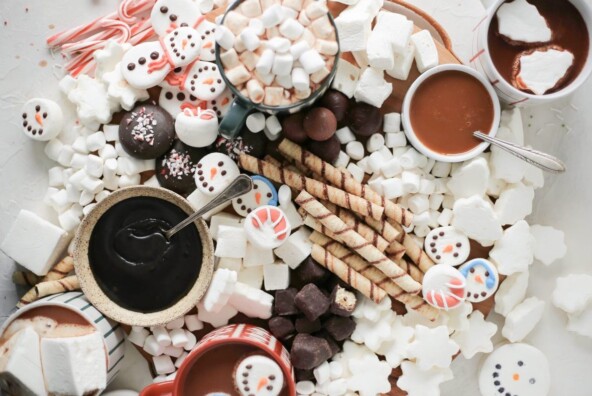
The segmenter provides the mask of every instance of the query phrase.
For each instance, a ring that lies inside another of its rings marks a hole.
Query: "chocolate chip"
[[[178,17],[174,14],[171,14],[169,17],[170,20],[174,22],[175,21],[176,21]]]
[[[130,71],[133,71],[135,69],[135,65],[134,63],[130,63],[127,65],[127,69]]]
[[[138,60],[138,64],[143,65],[146,63],[146,58],[142,57],[141,56]]]
[[[158,59],[159,55],[159,53],[155,51],[150,54],[151,59],[155,60]]]
[[[166,14],[168,11],[168,7],[164,6],[163,5],[160,9],[160,12]]]

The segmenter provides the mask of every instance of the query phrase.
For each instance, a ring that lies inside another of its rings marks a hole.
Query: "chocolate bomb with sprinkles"
[[[209,151],[205,148],[196,148],[188,146],[179,140],[175,140],[174,144],[168,152],[155,160],[155,168],[157,180],[161,186],[183,195],[192,192],[196,187],[194,176],[196,165]]]
[[[131,111],[126,113],[121,120],[119,127],[119,138],[123,148],[130,156],[141,159],[154,159],[163,155],[171,148],[175,137],[174,120],[169,113],[159,106],[148,104],[142,104],[137,106]]]

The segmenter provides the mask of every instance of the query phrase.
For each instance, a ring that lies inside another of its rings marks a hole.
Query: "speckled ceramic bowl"
[[[74,257],[75,271],[83,291],[94,306],[109,318],[125,324],[139,326],[151,326],[164,324],[190,311],[204,295],[212,278],[214,267],[213,242],[206,224],[203,220],[196,220],[195,225],[200,236],[203,249],[202,264],[198,278],[188,293],[172,306],[168,308],[157,312],[145,313],[130,310],[122,307],[111,300],[102,290],[93,276],[88,256],[90,239],[95,226],[104,213],[116,204],[129,198],[142,197],[148,197],[159,198],[174,204],[188,214],[194,213],[194,209],[190,205],[183,197],[167,189],[143,186],[136,186],[121,189],[113,193],[96,205],[93,209],[83,220],[76,234],[74,242]]]

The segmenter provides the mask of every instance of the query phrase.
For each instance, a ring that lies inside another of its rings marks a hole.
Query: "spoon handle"
[[[488,142],[529,163],[545,171],[553,173],[561,173],[565,172],[566,168],[565,164],[560,160],[553,156],[543,152],[515,144],[507,141],[492,137],[479,131],[477,131],[472,134],[482,140]]]
[[[223,204],[252,190],[253,186],[251,178],[247,175],[241,174],[227,187],[218,195],[213,200],[209,202],[200,209],[192,214],[186,219],[181,222],[170,229],[164,232],[166,238],[169,239],[176,233],[189,224],[190,224],[211,210]]]

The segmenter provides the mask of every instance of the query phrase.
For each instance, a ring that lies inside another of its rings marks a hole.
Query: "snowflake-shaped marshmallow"
[[[105,85],[98,80],[83,74],[77,78],[75,86],[72,87],[67,94],[70,101],[76,105],[78,117],[83,124],[90,129],[97,130],[100,124],[105,124],[111,121],[112,114],[119,109],[111,100],[110,102]]]
[[[102,80],[105,74],[111,72],[116,68],[120,68],[119,63],[128,49],[131,48],[131,44],[127,43],[121,44],[114,40],[109,40],[103,49],[97,50],[92,54],[96,63],[95,78]]]
[[[459,346],[449,338],[448,329],[446,326],[441,326],[431,329],[421,325],[415,327],[415,339],[410,345],[408,351],[410,358],[415,359],[418,366],[424,370],[428,370],[434,367],[444,368],[449,367],[452,361],[452,357],[459,351]]]
[[[417,325],[421,325],[430,328],[435,328],[440,326],[447,325],[449,318],[447,315],[443,315],[441,311],[436,320],[431,320],[425,316],[419,313],[415,310],[408,306],[407,307],[407,312],[403,316],[402,320],[404,325],[409,326],[415,327]]]
[[[123,76],[119,64],[111,71],[104,74],[102,78],[107,86],[107,91],[111,100],[116,102],[124,109],[129,111],[135,106],[136,102],[148,99],[149,97],[148,91],[144,89],[140,89],[130,86]]]
[[[499,273],[505,275],[510,275],[516,272],[522,272],[527,271],[529,266],[534,261],[534,256],[535,238],[531,235],[529,226],[526,221],[520,220],[510,227],[503,231],[503,236],[495,243],[494,247],[490,252],[491,259],[495,263]]]
[[[453,377],[452,372],[450,368],[437,368],[435,367],[428,370],[425,370],[419,367],[416,363],[409,361],[404,361],[401,365],[402,373],[397,382],[397,386],[401,389],[406,391],[409,396],[440,396],[440,391],[439,387],[441,383],[451,380]]]
[[[374,354],[374,357],[366,356],[360,359],[350,361],[350,369],[353,374],[348,380],[348,388],[353,391],[357,391],[360,396],[374,396],[383,393],[388,393],[391,389],[391,385],[389,381],[389,377],[392,371],[391,367],[387,362],[381,361],[380,362]]]
[[[404,326],[401,316],[396,316],[391,325],[391,339],[381,345],[377,352],[379,354],[385,356],[387,362],[392,368],[396,368],[401,364],[402,360],[408,357],[408,349],[415,332],[413,327]]]
[[[391,306],[391,300],[388,298],[383,299],[380,303],[377,304],[371,300],[367,298],[360,295],[355,309],[352,314],[353,317],[359,319],[365,319],[369,321],[374,322],[378,321],[381,315],[384,311],[390,310]]]
[[[356,327],[350,338],[356,342],[365,344],[369,349],[375,352],[380,348],[382,343],[391,338],[391,324],[389,320],[380,320],[377,322],[373,322],[359,318],[356,322]]]
[[[445,316],[448,318],[447,325],[450,331],[463,331],[468,329],[470,324],[469,323],[468,315],[473,311],[472,304],[465,301],[464,303],[453,309],[448,311],[444,311],[440,312],[440,316]]]
[[[452,335],[452,339],[459,345],[461,352],[465,358],[469,359],[479,352],[488,353],[493,351],[493,345],[491,339],[497,331],[497,326],[493,323],[486,321],[482,312],[478,311],[474,311],[469,317],[469,327],[467,330],[457,331]]]

